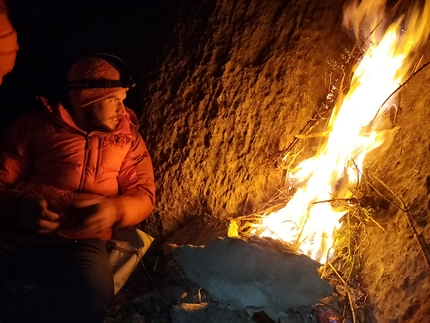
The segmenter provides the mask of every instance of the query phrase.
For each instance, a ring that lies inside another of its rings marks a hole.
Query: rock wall
[[[300,131],[318,110],[326,104],[330,86],[337,82],[336,68],[341,64],[344,51],[352,48],[354,40],[341,28],[343,0],[300,0],[296,1],[280,0],[260,1],[256,0],[203,0],[198,2],[183,0],[172,38],[151,77],[151,83],[144,95],[143,134],[153,158],[158,191],[158,199],[155,214],[148,221],[148,226],[154,233],[161,232],[165,237],[193,217],[204,215],[225,219],[229,217],[252,213],[271,197],[284,183],[284,173],[277,165],[275,156],[288,147]],[[364,267],[361,279],[373,307],[369,311],[369,321],[384,323],[411,322],[426,322],[430,313],[430,307],[426,304],[430,291],[430,277],[418,245],[406,220],[405,213],[392,205],[386,210],[382,210],[377,219],[386,231],[369,225],[363,246]],[[430,76],[430,70],[425,69],[406,86],[401,92],[396,122],[400,129],[390,147],[380,151],[369,166],[369,172],[377,176],[372,182],[390,200],[409,209],[413,221],[425,242],[430,240],[430,228],[428,224],[430,131],[427,125],[429,96],[426,89]],[[424,50],[423,62],[430,60],[429,50]]]
[[[347,34],[341,29],[341,1],[289,1],[273,0],[268,2],[250,1],[207,1],[183,2],[172,40],[147,92],[142,123],[146,140],[153,158],[157,180],[158,198],[156,214],[161,218],[164,233],[170,232],[190,216],[207,214],[222,218],[251,212],[268,199],[283,184],[284,174],[275,168],[270,156],[286,148],[319,107],[327,94],[332,68],[326,61],[338,59],[340,51],[349,46]]]
[[[385,231],[375,227],[368,227],[363,246],[364,266],[362,278],[374,308],[374,312],[378,322],[427,322],[430,316],[430,306],[427,301],[430,296],[430,268],[426,265],[422,250],[407,219],[407,213],[398,209],[401,208],[408,211],[411,221],[422,241],[424,252],[428,254],[430,238],[429,213],[430,173],[430,129],[428,125],[430,97],[427,89],[430,78],[430,70],[427,68],[415,76],[400,93],[398,116],[396,123],[400,128],[392,145],[377,157],[369,170],[375,177],[370,180],[380,192],[392,202],[386,212],[376,219],[383,227]],[[428,43],[423,50],[422,62],[430,61],[429,51],[430,47]]]

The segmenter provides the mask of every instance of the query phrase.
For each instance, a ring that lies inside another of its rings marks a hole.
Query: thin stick
[[[242,214],[245,214],[246,210],[246,205],[247,207],[249,197],[249,193],[247,193],[245,201],[243,208]]]
[[[362,173],[355,162],[355,160],[351,158],[351,160],[355,167],[357,172],[357,176],[360,177],[365,178],[367,184],[369,184],[375,191],[376,189],[370,184],[369,180],[366,180],[367,177],[368,179],[368,175],[366,176]],[[371,217],[367,217],[374,223],[384,232],[385,232],[384,228],[376,221]],[[356,190],[358,186],[358,184],[357,183]],[[355,194],[355,190],[354,193],[352,194]],[[359,204],[359,201],[358,202]]]
[[[329,265],[341,281],[344,285],[348,295],[349,303],[352,315],[353,323],[356,323],[356,319],[354,309],[352,298],[350,292],[349,293],[349,288],[345,280],[342,278],[338,272],[330,262],[329,261]]]
[[[403,151],[403,147],[402,146],[399,154],[394,160],[393,158],[393,160],[385,169],[378,174],[378,176],[384,175],[391,167],[400,157]]]
[[[343,201],[350,202],[359,203],[358,199],[356,198],[347,198],[343,199],[337,198],[336,199],[324,200],[313,202],[312,204],[329,203],[339,201]]]
[[[369,186],[385,200],[391,204],[395,207],[404,212],[406,212],[407,211],[403,208],[399,206],[393,202],[389,199],[387,198],[380,192],[368,181]],[[363,176],[363,175],[358,168],[358,166],[356,165],[354,160],[352,160],[358,172]],[[391,193],[395,196],[393,192],[386,187],[385,184],[383,184],[390,192]],[[368,172],[367,176],[371,175]],[[372,177],[376,177],[374,176],[372,175]]]
[[[420,250],[423,256],[426,263],[428,269],[430,269],[430,257],[426,249],[425,243],[422,241],[422,237],[421,236],[418,232],[414,224],[411,216],[410,213],[402,199],[396,194],[381,180],[375,176],[370,174],[369,175],[371,176],[375,179],[382,185],[400,202],[402,207],[399,207],[392,203],[395,206],[400,210],[406,215],[407,222],[413,233],[413,235],[415,239],[418,243],[420,247]],[[378,194],[382,194],[380,193],[378,192]]]
[[[430,65],[430,61],[423,65],[417,70],[404,82],[394,91],[393,91],[381,105],[378,109],[375,115],[375,119],[379,113],[382,108],[389,99],[403,87],[415,76],[425,68],[429,65]]]

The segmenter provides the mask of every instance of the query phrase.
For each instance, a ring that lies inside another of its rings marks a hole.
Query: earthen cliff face
[[[169,232],[186,217],[207,213],[216,217],[225,217],[249,213],[271,197],[276,189],[283,185],[284,174],[275,168],[270,157],[285,149],[324,101],[329,87],[333,69],[326,61],[339,59],[340,52],[349,46],[348,37],[341,27],[341,1],[318,2],[314,1],[275,1],[266,2],[252,1],[201,1],[196,5],[192,1],[183,3],[172,39],[152,84],[145,95],[146,102],[142,119],[144,134],[152,155],[156,171],[158,192],[157,214],[161,216],[164,231]]]

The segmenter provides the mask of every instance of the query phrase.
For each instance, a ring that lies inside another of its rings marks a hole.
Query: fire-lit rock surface
[[[162,219],[164,232],[170,232],[178,226],[185,217],[207,213],[221,218],[250,212],[261,203],[266,201],[283,183],[284,174],[275,168],[269,156],[285,149],[325,99],[333,70],[325,61],[337,59],[340,51],[349,46],[347,36],[341,29],[341,3],[337,1],[318,2],[314,1],[290,2],[272,0],[270,5],[257,1],[227,1],[214,1],[184,2],[180,10],[179,21],[153,82],[145,95],[146,103],[142,120],[145,138],[153,158],[157,177],[158,199],[156,212]],[[345,44],[343,48],[338,47],[341,41]]]
[[[220,218],[251,213],[268,200],[275,190],[283,185],[284,173],[276,168],[274,155],[286,148],[315,112],[323,105],[330,86],[336,82],[335,63],[341,64],[343,51],[352,48],[353,41],[341,27],[343,1],[337,0],[308,1],[206,0],[197,2],[184,0],[182,4],[175,30],[157,69],[153,73],[150,86],[144,96],[143,134],[153,157],[157,179],[158,199],[156,213],[161,220],[163,235],[169,234],[193,217],[206,214]],[[364,267],[360,278],[367,292],[370,304],[368,321],[383,323],[410,322],[426,322],[430,316],[430,307],[427,303],[430,295],[430,271],[426,266],[417,243],[402,211],[392,205],[387,209],[378,210],[376,219],[386,231],[368,225],[366,240],[362,247]],[[430,169],[429,158],[430,137],[428,124],[430,95],[428,90],[430,71],[427,67],[401,90],[398,113],[395,122],[400,128],[392,145],[373,152],[367,170],[380,180],[370,176],[369,180],[384,196],[395,204],[409,209],[414,224],[426,243],[430,242],[430,227],[428,221]],[[422,64],[430,60],[429,45],[423,51]],[[155,230],[158,226],[153,217],[150,226]]]
[[[368,227],[368,240],[363,247],[364,261],[364,270],[362,276],[372,304],[374,305],[377,322],[427,322],[430,316],[430,306],[427,301],[430,296],[430,268],[426,266],[420,247],[408,224],[406,214],[391,204],[387,211],[377,219],[384,228],[385,232],[376,227]],[[418,233],[422,235],[425,250],[429,252],[430,234],[429,218],[430,170],[429,156],[430,150],[430,129],[428,125],[430,96],[428,90],[430,75],[430,70],[427,68],[407,85],[400,95],[398,124],[401,128],[393,144],[375,159],[371,172],[387,185],[392,194],[375,180],[371,180],[385,196],[398,206],[408,209]],[[430,61],[428,44],[423,53],[423,62]]]
[[[246,241],[234,238],[226,238],[224,239],[215,239],[204,247],[182,246],[174,251],[175,257],[183,269],[188,279],[201,286],[208,291],[212,299],[218,302],[235,306],[239,308],[251,308],[252,312],[263,310],[268,313],[277,313],[288,309],[314,305],[322,298],[332,294],[333,288],[327,281],[320,279],[317,270],[320,264],[306,256],[292,253],[281,249],[275,250],[262,240]]]

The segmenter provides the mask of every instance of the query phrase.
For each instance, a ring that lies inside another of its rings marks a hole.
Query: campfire
[[[254,1],[250,8],[226,7],[226,2],[216,2],[220,10],[210,14],[210,32],[217,31],[213,38],[202,37],[202,60],[186,52],[178,59],[174,50],[163,65],[170,74],[160,76],[160,83],[153,87],[154,98],[149,103],[160,105],[150,122],[170,120],[165,126],[175,129],[173,139],[183,134],[185,150],[172,139],[172,154],[160,145],[154,159],[161,164],[181,159],[184,165],[164,168],[166,174],[161,175],[163,206],[160,210],[166,229],[178,225],[171,215],[180,215],[181,227],[170,234],[165,253],[173,268],[180,267],[185,277],[207,292],[213,302],[266,311],[271,318],[283,318],[286,310],[317,305],[316,314],[321,317],[330,309],[336,314],[354,322],[363,322],[369,305],[379,304],[391,319],[391,312],[402,300],[391,303],[389,310],[384,307],[415,277],[415,267],[422,259],[416,256],[415,244],[402,249],[402,257],[396,257],[397,250],[386,251],[392,242],[416,244],[407,230],[403,230],[402,242],[396,241],[397,223],[406,224],[403,213],[395,214],[395,196],[405,197],[404,210],[414,202],[405,193],[395,172],[408,173],[411,158],[395,158],[404,151],[410,151],[412,142],[402,138],[412,136],[413,123],[402,113],[390,120],[400,104],[403,110],[415,103],[416,91],[403,91],[401,99],[397,94],[410,77],[422,69],[417,50],[427,39],[426,21],[430,7],[413,7],[407,13],[399,5],[386,11],[384,2],[361,1],[345,8],[345,26],[357,36],[357,43],[336,66],[329,61],[340,57],[343,45],[351,49],[343,33],[334,34],[337,28],[318,29],[325,24],[316,18],[324,15],[338,27],[339,10],[322,4],[310,9],[279,1],[276,6]],[[355,210],[372,212],[370,201],[374,196],[389,199],[393,207],[375,208],[375,221],[380,221],[387,233],[370,225],[354,232]],[[355,238],[361,233],[352,250],[356,250],[355,270],[350,271],[338,257],[347,254],[338,241],[347,230]],[[181,86],[165,97],[161,95],[165,79],[175,79],[179,76]],[[366,295],[370,280],[386,283],[389,291],[384,298],[378,286]],[[303,303],[287,303],[278,287],[291,296],[293,287],[297,287],[294,299],[304,299]],[[243,18],[249,16],[257,21],[255,29],[238,27]],[[390,276],[408,251],[413,251],[398,276]],[[283,175],[268,164],[288,169],[286,184],[280,179]],[[185,33],[194,41],[193,33],[180,29],[177,42],[181,45]],[[177,201],[165,197],[176,191],[187,192]],[[244,239],[224,238],[229,220],[231,236],[238,235]],[[192,62],[184,67],[185,74],[173,68],[184,62]],[[412,277],[404,277],[404,267],[411,265]],[[282,164],[278,163],[284,154],[276,153],[282,149],[289,153]],[[181,111],[179,119],[170,118],[170,111]],[[333,79],[323,85],[324,76],[332,72]],[[280,246],[292,245],[294,252],[285,252]],[[333,100],[321,102],[330,89]],[[280,191],[273,199],[268,195],[277,187]],[[386,148],[397,132],[396,145]],[[225,34],[231,35],[231,42],[224,46]],[[201,312],[207,310],[205,306],[198,296]],[[377,163],[375,157],[379,155],[388,157]],[[240,81],[249,78],[256,82],[244,84]],[[306,19],[294,19],[301,11]],[[296,22],[290,31],[287,27],[290,21]],[[212,56],[221,50],[226,56]],[[427,102],[423,97],[419,106],[426,106]],[[396,290],[389,289],[396,278]],[[279,266],[279,275],[270,270]],[[419,196],[422,203],[426,212],[426,201]],[[408,310],[403,305],[397,312]],[[419,195],[426,195],[423,187]],[[381,302],[374,302],[375,294]],[[377,184],[374,175],[381,179]]]
[[[341,227],[340,220],[347,210],[340,201],[352,200],[363,173],[366,154],[383,144],[388,130],[378,128],[380,119],[393,104],[397,90],[414,71],[415,52],[419,46],[427,41],[429,30],[427,23],[430,13],[430,4],[427,0],[423,9],[416,6],[410,9],[407,15],[400,17],[387,27],[385,25],[387,15],[384,16],[385,0],[364,0],[360,3],[353,2],[344,8],[344,25],[351,28],[362,43],[362,53],[353,69],[353,74],[349,83],[348,89],[341,88],[326,128],[322,135],[323,143],[314,157],[303,161],[288,172],[287,177],[288,186],[296,191],[284,207],[276,212],[266,213],[261,216],[261,222],[256,224],[252,234],[281,240],[292,245],[296,251],[305,254],[323,264],[333,255],[334,234]]]

